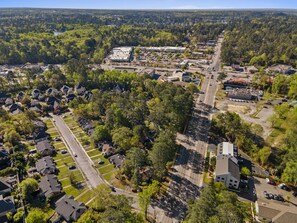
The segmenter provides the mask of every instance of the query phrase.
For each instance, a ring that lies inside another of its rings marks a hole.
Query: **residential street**
[[[65,123],[61,117],[54,115],[52,115],[52,119],[55,124],[55,125],[61,134],[64,140],[67,144],[69,148],[72,155],[73,157],[75,153],[78,157],[74,157],[78,167],[79,167],[85,176],[88,181],[87,182],[90,186],[95,188],[96,187],[103,182],[98,173],[94,168],[92,165],[92,161],[89,158],[84,151],[84,149],[78,142],[75,138],[75,137]]]
[[[182,147],[182,148],[176,159],[174,166],[174,170],[169,173],[171,180],[170,186],[166,195],[157,201],[154,201],[152,205],[162,209],[163,211],[157,214],[157,222],[164,223],[172,223],[179,222],[186,216],[187,204],[190,199],[194,199],[199,196],[199,192],[203,185],[203,177],[204,159],[208,144],[208,130],[210,127],[211,114],[215,99],[218,84],[216,80],[220,66],[220,51],[222,40],[221,38],[216,48],[216,53],[214,57],[213,62],[209,69],[211,72],[205,74],[205,79],[200,93],[196,100],[196,103],[190,120],[185,130],[184,134],[177,134],[177,141]]]

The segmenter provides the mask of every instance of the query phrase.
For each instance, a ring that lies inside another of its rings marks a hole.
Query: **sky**
[[[247,8],[274,8],[297,9],[297,0],[0,0],[0,7],[26,7],[49,8],[73,8],[96,9],[231,9],[238,8],[242,9]]]

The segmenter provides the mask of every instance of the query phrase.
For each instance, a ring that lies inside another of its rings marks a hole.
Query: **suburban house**
[[[10,185],[2,179],[0,179],[0,195],[3,195],[10,194],[12,189],[11,185]]]
[[[22,100],[25,95],[26,94],[22,91],[20,91],[17,96],[17,100],[20,101]]]
[[[6,216],[5,215],[9,212],[15,212],[15,205],[12,197],[5,197],[4,199],[2,195],[0,195],[0,217]]]
[[[0,92],[0,103],[3,104],[4,104],[6,100],[8,97],[8,95],[2,92]]]
[[[180,81],[187,82],[191,81],[191,77],[189,73],[180,71],[175,71],[172,76],[178,78],[179,80]]]
[[[260,70],[254,66],[248,66],[247,68],[246,66],[246,71],[251,74],[252,74],[256,73]]]
[[[38,99],[38,98],[41,94],[40,90],[36,89],[34,89],[34,91],[33,89],[31,93],[32,99]]]
[[[102,147],[102,152],[106,158],[107,157],[113,155],[115,153],[115,149],[108,144],[104,144]]]
[[[114,164],[115,167],[120,168],[122,165],[125,159],[125,156],[124,155],[116,154],[114,155],[112,155],[109,159],[109,161],[113,164]]]
[[[71,91],[71,88],[69,86],[65,85],[64,84],[60,90],[64,95],[68,95]]]
[[[216,160],[215,177],[215,181],[224,183],[227,188],[236,189],[238,189],[240,181],[240,171],[239,166],[236,159],[233,157],[229,155],[219,155]]]
[[[5,148],[0,146],[0,170],[7,167],[11,164],[10,161],[10,157],[8,152]]]
[[[269,67],[265,70],[266,73],[277,74],[275,73],[288,74],[292,74],[294,73],[294,69],[293,71],[292,66],[281,64],[276,64],[278,65],[274,65]]]
[[[59,91],[55,88],[49,88],[46,90],[46,94],[49,96],[51,96],[55,97],[59,95]]]
[[[152,167],[148,166],[145,166],[139,169],[139,173],[140,179],[144,182],[148,182],[152,177],[154,172]]]
[[[85,92],[86,88],[81,85],[83,84],[79,83],[76,85],[75,85],[74,89],[75,93],[78,93],[76,94],[81,95]]]
[[[46,130],[42,130],[38,129],[34,131],[32,135],[32,139],[33,138],[35,143],[39,143],[37,142],[42,141],[48,139],[48,134],[44,131]]]
[[[235,146],[232,143],[228,142],[223,142],[219,144],[218,145],[217,152],[217,156],[222,155],[229,155],[233,157],[236,157],[237,155],[235,150]]]
[[[78,202],[71,196],[69,196],[65,195],[56,202],[56,207],[55,211],[67,222],[77,221],[80,216],[85,212],[87,208],[86,207],[83,203]]]
[[[36,162],[36,168],[37,170],[41,175],[52,174],[56,172],[56,166],[54,162],[52,157],[48,156],[47,156],[45,157],[44,157],[40,159]]]
[[[41,179],[41,180],[39,184],[39,188],[40,188],[42,194],[47,198],[49,198],[57,195],[61,193],[62,189],[61,185],[60,184],[57,179],[57,176],[52,174],[50,174],[45,176]]]
[[[43,156],[51,155],[53,153],[54,149],[53,147],[48,140],[45,140],[37,142],[36,147],[37,152],[38,152]]]

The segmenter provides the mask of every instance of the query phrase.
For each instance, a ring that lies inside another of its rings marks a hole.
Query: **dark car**
[[[284,201],[284,199],[281,195],[277,195],[275,193],[273,199],[276,200],[280,201]]]
[[[291,190],[286,184],[282,183],[279,185],[278,186],[279,188],[283,190],[290,191]]]
[[[110,186],[110,189],[114,192],[116,192],[116,190],[114,186]]]
[[[61,138],[57,137],[56,138],[55,136],[54,141],[61,141]]]
[[[66,154],[67,152],[67,150],[63,150],[62,149],[61,154]]]
[[[99,165],[104,164],[104,161],[100,159],[98,160],[98,164],[101,164]]]
[[[297,197],[297,191],[295,191],[291,194],[295,197]]]
[[[76,169],[76,166],[72,165],[71,167],[70,165],[68,169],[71,170]]]

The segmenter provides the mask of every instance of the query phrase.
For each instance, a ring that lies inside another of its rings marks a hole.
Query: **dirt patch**
[[[250,110],[251,109],[246,106],[240,105],[228,104],[227,110],[230,112],[241,113],[241,114],[245,114],[250,111]]]

